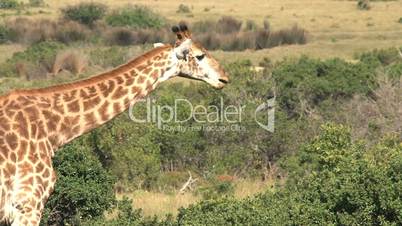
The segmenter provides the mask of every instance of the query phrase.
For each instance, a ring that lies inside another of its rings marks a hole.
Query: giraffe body
[[[214,75],[208,74],[211,67],[206,68],[194,57],[190,57],[191,53],[197,51],[206,52],[200,47],[194,47],[193,51],[182,44],[190,41],[185,28],[175,32],[179,37],[175,46],[167,45],[158,47],[132,61],[113,70],[85,80],[68,84],[39,89],[15,91],[0,97],[0,222],[10,223],[14,226],[19,225],[38,225],[46,202],[54,188],[56,179],[56,174],[52,166],[52,158],[58,148],[75,138],[105,123],[128,108],[132,104],[141,99],[154,89],[163,81],[180,74],[202,80],[201,76],[205,76],[205,81],[217,87],[223,86],[222,81],[227,81],[227,77],[213,58],[208,59],[215,67]],[[213,83],[209,81],[213,75],[216,77]]]

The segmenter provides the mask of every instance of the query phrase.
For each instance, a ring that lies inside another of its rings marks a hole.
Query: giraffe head
[[[180,24],[182,25],[172,27],[172,31],[175,33],[177,38],[175,43],[173,52],[172,56],[175,66],[175,75],[192,79],[205,81],[207,83],[216,88],[223,88],[227,84],[229,80],[227,75],[223,69],[220,65],[207,51],[202,45],[192,40],[190,32],[185,24]]]

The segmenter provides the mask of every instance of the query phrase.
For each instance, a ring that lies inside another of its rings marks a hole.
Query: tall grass
[[[145,10],[138,8],[133,8],[134,12],[121,11],[108,17],[111,20],[106,23],[102,21],[95,22],[89,27],[77,21],[61,19],[57,21],[53,21],[46,19],[39,19],[35,20],[23,17],[8,20],[5,25],[0,27],[0,42],[5,42],[9,41],[19,43],[29,44],[43,41],[54,40],[59,41],[66,44],[79,41],[90,42],[98,40],[110,45],[119,45],[124,46],[158,42],[171,43],[174,41],[174,37],[171,33],[169,26],[163,26],[158,22],[147,21],[152,24],[142,24],[146,18],[139,17],[134,13],[137,11],[143,12]],[[263,27],[258,27],[256,23],[248,21],[243,29],[243,22],[234,18],[225,16],[217,21],[210,21],[210,20],[195,22],[190,26],[194,34],[194,38],[203,44],[206,48],[211,50],[220,49],[227,51],[236,51],[248,49],[259,49],[270,48],[281,45],[300,44],[305,44],[307,41],[307,32],[302,28],[296,25],[292,27],[275,31],[271,30],[269,23],[265,21]],[[127,13],[129,20],[125,20]],[[147,13],[149,18],[151,14]]]
[[[174,193],[152,192],[139,190],[131,193],[121,193],[117,194],[117,198],[120,199],[124,196],[127,196],[133,200],[133,207],[137,208],[141,208],[145,216],[152,216],[165,217],[167,213],[175,215],[178,213],[178,209],[182,207],[187,207],[198,202],[203,199],[200,196],[193,193],[188,193],[180,194]],[[265,182],[248,179],[240,179],[235,181],[234,182],[234,197],[240,199],[248,197],[267,190],[271,188],[276,181],[267,181]]]

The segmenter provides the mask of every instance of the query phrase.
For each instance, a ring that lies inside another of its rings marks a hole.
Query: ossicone
[[[180,22],[179,27],[179,28],[181,32],[185,32],[188,31],[188,27],[184,22]]]

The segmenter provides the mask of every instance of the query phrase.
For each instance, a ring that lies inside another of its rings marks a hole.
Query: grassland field
[[[219,19],[222,15],[232,16],[243,21],[253,20],[261,25],[264,19],[268,20],[273,29],[279,29],[296,24],[308,31],[308,42],[304,45],[297,45],[281,46],[269,49],[224,52],[220,50],[211,52],[222,62],[229,62],[241,59],[249,59],[256,65],[265,57],[277,60],[304,55],[319,58],[329,58],[338,57],[352,61],[357,53],[375,49],[402,46],[402,23],[397,22],[402,16],[402,1],[379,1],[371,2],[371,10],[357,10],[356,1],[324,0],[231,0],[219,1],[205,0],[201,1],[195,0],[184,1],[180,0],[97,0],[113,9],[128,4],[136,4],[148,6],[168,19],[173,23],[184,20],[190,22],[208,19]],[[186,206],[199,200],[199,198],[190,194],[181,195],[152,192],[138,191],[126,195],[136,200],[134,207],[143,209],[145,215],[149,216],[154,215],[162,216],[169,212],[175,214],[177,209],[182,206]],[[51,18],[56,19],[60,14],[60,9],[68,5],[75,4],[86,0],[72,0],[68,1],[48,0],[45,7],[26,9],[31,12],[29,17],[38,18]],[[235,196],[241,198],[259,192],[271,184],[252,181],[238,181],[236,187]],[[20,44],[2,44],[0,48],[0,62],[4,62],[15,52],[24,50],[27,46]],[[185,14],[179,14],[175,11],[181,3],[191,7],[191,13]],[[0,10],[0,14],[9,15],[2,18],[12,18],[16,13],[9,10]],[[145,49],[133,46],[133,55],[139,55]]]
[[[357,53],[377,48],[393,47],[402,45],[402,24],[398,22],[402,11],[402,1],[377,1],[371,2],[371,10],[358,10],[355,1],[321,0],[286,0],[282,1],[276,0],[259,1],[253,0],[247,2],[236,0],[218,1],[188,1],[168,0],[134,1],[121,0],[117,1],[105,0],[98,0],[113,9],[128,4],[138,4],[148,6],[174,23],[182,20],[190,22],[208,19],[218,19],[224,15],[232,16],[238,19],[255,21],[262,25],[262,20],[267,19],[273,29],[279,29],[297,24],[308,31],[308,43],[304,45],[281,46],[270,49],[226,52],[220,51],[213,51],[214,55],[221,61],[233,61],[239,59],[246,58],[257,64],[264,57],[278,60],[284,57],[296,57],[302,55],[308,55],[313,57],[324,58],[338,57],[352,60]],[[57,1],[53,0],[47,2],[47,7],[29,9],[32,13],[32,17],[58,18],[61,8],[81,2],[86,0]],[[18,45],[1,45],[0,49],[2,53],[0,57],[0,62],[7,58],[15,51],[19,51],[25,47]],[[180,4],[185,4],[191,8],[191,14],[177,14],[177,9]],[[0,14],[8,13],[13,14],[2,10]]]

